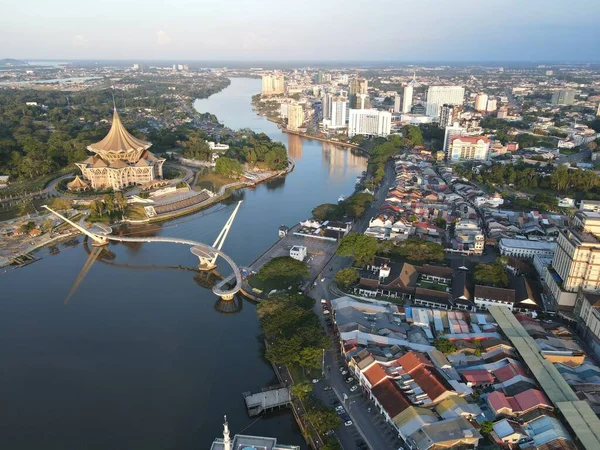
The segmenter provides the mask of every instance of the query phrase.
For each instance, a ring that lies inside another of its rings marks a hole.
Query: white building
[[[410,113],[412,105],[413,99],[413,91],[414,87],[418,85],[416,78],[414,73],[413,75],[413,79],[405,86],[403,91],[402,108],[402,113]]]
[[[302,105],[298,104],[290,104],[288,107],[288,123],[287,128],[292,131],[297,131],[301,127],[304,122],[304,111]]]
[[[486,111],[488,99],[488,95],[486,94],[481,93],[477,95],[475,99],[475,110],[481,112]]]
[[[293,246],[290,250],[290,257],[299,261],[303,261],[306,258],[307,254],[307,248],[304,246],[295,245],[297,246]]]
[[[553,257],[556,249],[556,242],[533,241],[521,239],[514,239],[502,238],[499,243],[499,247],[501,255],[522,258],[532,258],[536,255],[543,257]]]
[[[399,95],[395,95],[394,98],[394,107],[393,111],[396,113],[402,112],[401,111],[401,99]]]
[[[462,127],[457,123],[453,124],[455,125],[445,127],[445,131],[443,149],[446,159],[448,159],[448,149],[451,138],[457,136],[462,136],[466,133],[466,129]]]
[[[361,109],[350,109],[349,112],[348,137],[352,137],[356,135],[369,135],[385,137],[390,134],[391,126],[391,113],[387,111],[380,111],[372,109],[365,110]]]
[[[328,107],[327,118],[323,120],[323,125],[325,129],[338,129],[346,127],[347,117],[347,109],[346,98],[338,97],[333,99],[329,99],[328,103]]]
[[[475,198],[474,202],[477,207],[481,207],[483,205],[488,205],[491,207],[496,208],[500,206],[504,203],[504,200],[499,193],[496,193],[492,196],[479,196]]]
[[[487,106],[486,108],[487,112],[493,112],[497,110],[497,102],[496,98],[489,98],[487,102]]]
[[[275,73],[273,74],[266,74],[262,76],[262,95],[274,95],[283,94],[285,91],[284,75],[280,73]]]
[[[468,137],[462,136],[455,136],[450,138],[447,152],[448,160],[452,162],[470,160],[476,160],[485,161],[489,159],[489,150],[490,142],[488,138],[481,136]]]
[[[464,88],[460,86],[429,86],[427,93],[427,100],[426,115],[437,118],[440,113],[440,109],[443,104],[463,105],[464,100]]]

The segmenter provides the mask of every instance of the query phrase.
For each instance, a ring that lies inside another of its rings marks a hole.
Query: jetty
[[[244,398],[248,412],[251,417],[257,416],[265,412],[279,409],[283,407],[288,407],[291,403],[291,397],[289,387],[273,386],[264,389],[258,393],[245,392],[242,394]]]

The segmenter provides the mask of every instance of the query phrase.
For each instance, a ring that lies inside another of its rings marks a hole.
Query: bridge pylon
[[[103,246],[108,244],[108,239],[104,236],[90,232],[78,224],[70,220],[64,216],[53,210],[46,205],[41,205],[46,209],[52,213],[65,221],[92,239],[92,246],[97,247]]]
[[[204,252],[197,248],[192,247],[191,251],[199,258],[199,270],[204,271],[212,270],[216,268],[216,261],[218,256],[218,252]],[[212,247],[218,250],[221,250],[242,201],[239,201],[228,220],[214,242]]]

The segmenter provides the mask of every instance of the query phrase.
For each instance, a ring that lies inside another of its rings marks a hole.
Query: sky
[[[600,61],[600,0],[251,0],[6,0],[2,2],[0,18],[0,58],[37,59],[214,60],[275,61],[280,60],[345,61]]]

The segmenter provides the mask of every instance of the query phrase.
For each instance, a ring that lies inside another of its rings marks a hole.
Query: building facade
[[[557,244],[553,242],[537,241],[533,241],[522,239],[515,239],[501,238],[499,244],[499,248],[501,255],[526,259],[532,258],[536,255],[540,257],[553,257],[557,248]]]
[[[302,105],[298,104],[290,104],[288,107],[288,122],[287,129],[293,131],[297,131],[301,127],[304,122],[304,111]]]
[[[462,105],[464,101],[464,88],[460,86],[429,86],[427,93],[427,100],[426,115],[436,118],[438,118],[440,114],[440,110],[443,104],[447,104]]]
[[[284,76],[280,73],[274,73],[272,74],[266,74],[262,76],[262,95],[277,95],[284,94],[285,90]]]
[[[448,160],[454,162],[472,160],[476,160],[485,161],[489,159],[489,152],[490,140],[485,137],[479,136],[471,137],[457,136],[450,139],[448,150]]]
[[[89,182],[92,189],[102,190],[106,189],[121,190],[129,186],[146,184],[163,177],[162,167],[166,159],[158,158],[148,150],[152,144],[132,136],[124,127],[115,108],[111,127],[105,138],[98,142],[89,145],[87,149],[95,154],[84,161],[75,164],[81,171],[83,178]]]
[[[347,117],[347,105],[345,97],[336,97],[329,100],[328,105],[327,119],[324,119],[323,123],[324,129],[338,129],[346,127]]]
[[[348,137],[352,137],[356,135],[368,135],[385,137],[390,134],[391,126],[391,113],[387,111],[380,111],[372,109],[365,110],[361,109],[350,109],[349,112]]]
[[[444,129],[449,126],[451,126],[459,120],[459,115],[462,110],[462,106],[447,104],[443,104],[440,110],[439,127]]]
[[[489,95],[481,93],[477,95],[475,99],[475,104],[474,106],[476,111],[480,112],[484,112],[487,108],[488,96]]]

